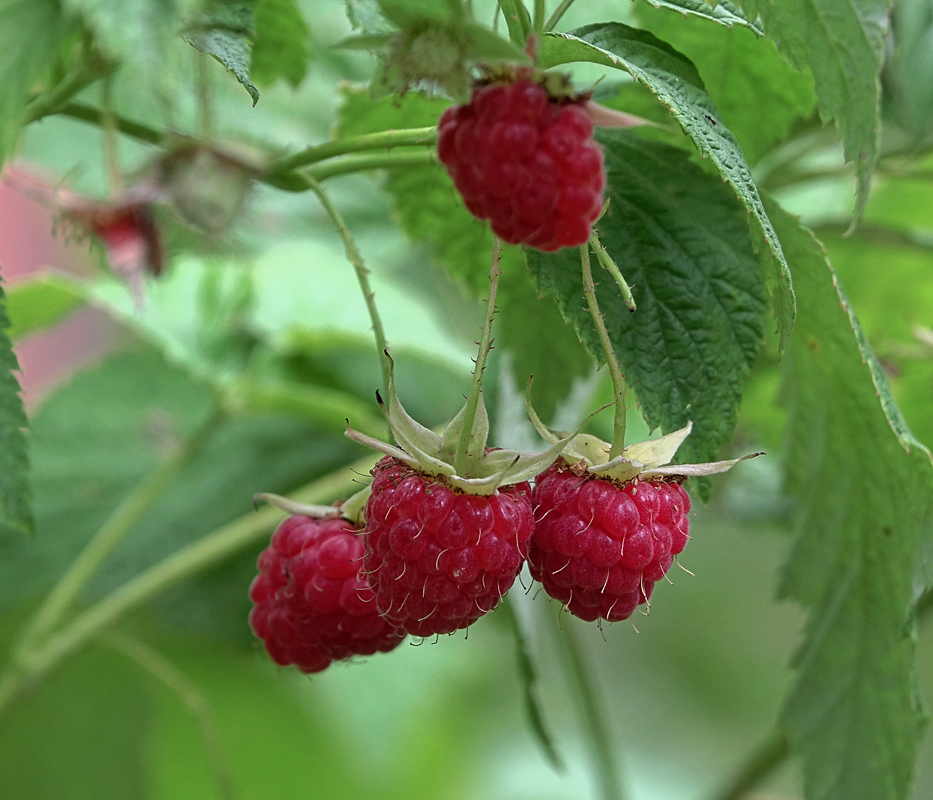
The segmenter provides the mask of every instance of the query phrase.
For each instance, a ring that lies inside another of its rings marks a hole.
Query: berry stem
[[[26,693],[52,669],[126,615],[172,586],[235,555],[269,533],[282,518],[282,513],[272,506],[256,512],[250,512],[218,529],[140,573],[73,618],[65,625],[12,660],[6,671],[0,678],[0,715],[16,699]],[[371,469],[375,459],[368,457],[313,482],[291,494],[296,501],[310,503],[327,503],[356,489],[357,476]]]
[[[749,754],[744,762],[728,782],[717,792],[711,796],[711,800],[740,800],[748,795],[751,789],[758,785],[777,768],[786,761],[790,754],[789,744],[786,737],[781,731],[775,730]]]
[[[44,601],[24,628],[13,650],[14,659],[30,650],[34,644],[53,629],[73,604],[83,588],[102,563],[139,520],[162,495],[181,470],[201,449],[225,417],[219,409],[169,457],[151,472],[113,512],[50,591]]]
[[[467,401],[467,405],[454,459],[454,469],[458,475],[466,475],[468,457],[476,413],[482,395],[482,379],[487,356],[492,345],[491,332],[495,308],[498,280],[500,275],[501,245],[497,237],[493,237],[492,257],[489,278],[489,289],[486,312],[470,391]]]
[[[614,755],[614,749],[609,725],[603,710],[604,706],[599,698],[591,671],[587,666],[588,660],[583,655],[573,619],[568,619],[562,626],[565,653],[579,693],[584,724],[588,732],[595,758],[597,773],[603,800],[622,800],[623,796],[619,771]]]
[[[388,130],[341,139],[310,147],[281,159],[270,168],[270,174],[285,173],[336,156],[363,151],[389,149],[399,146],[433,146],[437,139],[437,127],[433,126],[423,128]]]
[[[111,195],[117,195],[122,192],[123,184],[119,163],[118,145],[116,136],[117,130],[117,125],[112,106],[112,77],[109,73],[104,78],[101,85],[101,106],[102,110],[101,129],[103,139],[104,159],[108,189]]]
[[[609,368],[614,392],[615,404],[615,415],[612,441],[609,456],[610,460],[621,454],[624,448],[626,428],[626,389],[624,379],[602,316],[599,310],[590,264],[589,245],[585,244],[580,247],[584,292]]]
[[[619,288],[624,300],[626,306],[630,312],[636,311],[636,305],[630,287],[622,275],[619,268],[601,243],[594,229],[592,230],[589,239],[589,243],[595,252],[598,260],[603,268],[607,270],[613,278]]]
[[[544,24],[544,31],[547,32],[552,31],[556,26],[564,14],[574,2],[574,0],[562,0],[562,2],[558,5]]]
[[[282,163],[290,158],[306,158],[312,153],[324,152],[320,159],[314,158],[300,163],[312,163],[348,152],[370,149],[381,149],[388,146],[384,143],[376,144],[379,137],[404,134],[417,141],[403,142],[399,141],[394,144],[432,144],[436,136],[436,128],[384,132],[320,145],[321,150],[310,148],[281,161],[260,180],[272,186],[286,191],[301,192],[309,188],[300,174],[282,169]],[[319,181],[340,175],[385,168],[431,166],[439,164],[434,148],[424,147],[417,150],[394,153],[372,153],[361,155],[352,155],[310,168],[304,172]],[[163,132],[144,124],[114,115],[115,130],[143,142],[159,146],[165,138]],[[68,102],[60,108],[41,113],[35,119],[53,114],[57,114],[98,126],[103,125],[103,112],[99,109],[78,102]],[[343,148],[355,141],[356,145],[344,152]],[[371,147],[363,145],[362,139],[370,140]],[[424,131],[430,131],[430,140]]]
[[[111,632],[104,638],[104,643],[148,672],[157,680],[178,696],[198,723],[201,730],[201,735],[220,795],[225,800],[236,800],[241,796],[236,789],[229,763],[225,755],[215,720],[208,703],[202,693],[168,660],[144,642],[121,632]]]
[[[307,185],[317,196],[337,228],[344,244],[346,256],[354,269],[370,318],[383,380],[383,388],[387,397],[389,392],[390,365],[387,354],[387,345],[383,326],[376,306],[373,292],[368,278],[369,274],[352,236],[341,215],[317,180],[306,171],[301,174]]]

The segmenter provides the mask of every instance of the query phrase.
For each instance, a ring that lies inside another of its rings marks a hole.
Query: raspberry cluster
[[[366,506],[364,570],[370,579],[380,614],[410,634],[421,636],[448,633],[468,626],[495,607],[514,582],[527,555],[534,524],[529,483],[525,482],[499,490],[494,496],[476,496],[448,487],[441,477],[424,474],[387,455],[375,466],[371,495]]]
[[[303,672],[310,673],[322,671],[333,661],[388,651],[400,644],[406,634],[382,618],[377,611],[373,593],[364,577],[359,574],[364,550],[359,532],[345,520],[333,517],[320,519],[297,515],[285,519],[277,528],[268,547],[259,557],[259,573],[252,583],[249,595],[255,605],[250,614],[250,624],[255,634],[262,639],[271,658],[279,665],[295,664]]]
[[[621,484],[576,474],[560,459],[537,479],[533,495],[536,523],[528,559],[532,576],[542,584],[547,594],[565,604],[573,614],[587,621],[602,619],[616,621],[628,618],[638,606],[648,602],[655,582],[666,575],[674,556],[683,550],[689,538],[689,496],[677,482],[657,480]]]
[[[440,118],[438,138],[438,154],[470,212],[480,219],[489,219],[493,232],[506,243],[527,245],[546,252],[587,242],[591,223],[598,217],[602,206],[605,181],[602,152],[592,138],[593,125],[581,102],[553,100],[542,86],[527,80],[518,80],[508,85],[496,84],[475,88],[469,104],[448,108]]]

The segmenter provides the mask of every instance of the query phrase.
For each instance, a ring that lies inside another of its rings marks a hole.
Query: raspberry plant
[[[14,798],[358,796],[546,796],[738,798],[758,792],[817,800],[932,798],[922,696],[932,683],[924,666],[933,526],[933,295],[929,241],[933,15],[924,0],[671,2],[335,0],[137,0],[0,0],[0,204],[0,249],[25,229],[15,208],[43,209],[51,229],[100,255],[95,269],[11,275],[12,255],[0,252],[0,796]],[[75,336],[71,315],[109,319],[107,355],[60,365],[56,385],[39,397],[30,361]]]

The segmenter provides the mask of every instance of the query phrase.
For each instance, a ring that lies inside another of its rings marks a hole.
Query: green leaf
[[[169,47],[177,32],[183,12],[195,5],[194,0],[62,0],[61,5],[66,14],[79,16],[94,35],[96,44],[108,57],[135,68],[148,79],[156,81],[166,68]]]
[[[7,0],[0,5],[0,166],[15,147],[24,119],[23,113],[28,93],[35,81],[52,62],[65,35],[66,26],[56,0]]]
[[[729,28],[736,26],[747,27],[757,35],[763,35],[764,31],[757,19],[750,20],[741,9],[728,0],[721,0],[715,4],[709,3],[704,0],[646,0],[646,2],[656,9],[669,9],[675,11],[684,16],[692,15],[718,23]]]
[[[378,0],[378,4],[386,18],[399,27],[404,28],[425,21],[443,24],[454,24],[464,20],[464,11],[460,0]]]
[[[52,674],[36,693],[5,711],[3,723],[0,727],[0,795],[6,800],[101,800],[105,798],[142,798],[148,796],[149,768],[148,734],[151,717],[147,694],[134,669],[109,651],[96,648],[77,657]]]
[[[7,334],[9,324],[5,309],[5,295],[0,284],[0,522],[28,534],[33,533],[34,525],[31,504],[30,470],[25,431],[28,423],[20,394],[20,387],[14,373],[20,369]]]
[[[649,33],[618,23],[588,25],[567,34],[548,34],[543,41],[538,63],[545,68],[573,61],[588,61],[629,72],[634,78],[648,87],[670,111],[704,157],[709,157],[725,180],[730,184],[757,224],[753,228],[756,247],[763,242],[767,249],[759,247],[778,328],[780,348],[785,346],[792,330],[796,311],[791,276],[778,239],[765,211],[756,186],[738,144],[721,119],[719,113],[707,94],[693,64],[684,56]]]
[[[21,603],[49,587],[123,499],[180,443],[196,433],[216,408],[211,389],[148,348],[116,354],[98,367],[81,373],[44,403],[31,423],[37,536],[0,538],[0,607]],[[222,424],[123,541],[87,587],[82,600],[96,598],[172,552],[250,510],[253,494],[260,490],[284,494],[353,460],[360,453],[340,432],[330,433],[292,418],[266,414],[236,418]],[[160,615],[173,625],[233,636],[248,635],[243,622],[249,609],[244,589],[254,573],[257,548],[166,594],[156,606]]]
[[[594,263],[598,302],[613,346],[650,427],[669,433],[693,421],[693,431],[678,452],[678,461],[693,463],[714,460],[720,447],[732,437],[743,380],[755,360],[762,338],[760,317],[765,307],[760,265],[753,252],[743,212],[728,188],[690,162],[688,153],[666,145],[644,140],[630,130],[610,129],[597,133],[606,157],[609,209],[598,224],[599,238],[621,268],[633,292],[638,309],[630,314],[612,278]],[[528,263],[542,291],[553,293],[563,316],[575,327],[584,345],[599,363],[606,360],[584,298],[579,251],[569,248],[550,255],[527,250]]]
[[[259,98],[259,91],[251,80],[251,39],[254,29],[254,15],[252,3],[247,0],[227,0],[227,2],[216,3],[182,36],[188,43],[202,52],[215,58],[227,68],[247,90],[255,106]]]
[[[558,406],[567,396],[572,389],[574,378],[588,376],[592,366],[591,356],[581,346],[573,328],[562,319],[558,310],[550,300],[539,297],[520,251],[516,248],[507,248],[501,264],[502,271],[497,294],[496,345],[511,355],[515,381],[522,391],[529,377],[534,376],[532,395],[535,408],[543,420],[552,420]]]
[[[378,0],[345,0],[346,14],[351,25],[354,29],[358,29],[370,34],[382,34],[397,31],[394,25],[386,18],[381,9]]]
[[[638,19],[647,29],[689,57],[696,66],[727,127],[737,139],[748,162],[753,164],[775,144],[785,138],[793,122],[812,113],[816,100],[810,76],[801,74],[783,60],[770,41],[757,38],[751,30],[709,25],[683,24],[683,20],[672,14],[653,12],[643,6],[636,6]],[[719,3],[715,11],[724,13],[725,7]],[[698,4],[713,11],[703,0],[697,0]]]
[[[855,221],[859,219],[869,195],[871,173],[878,156],[881,88],[879,73],[884,60],[885,38],[888,28],[890,0],[744,0],[742,4],[750,16],[759,15],[767,36],[777,44],[779,50],[800,70],[809,68],[813,74],[820,113],[824,122],[835,120],[843,141],[846,161],[855,161],[858,184]]]
[[[307,71],[309,55],[309,42],[310,32],[294,0],[257,0],[254,8],[255,26],[251,65],[251,77],[261,83],[270,84],[280,77],[285,78],[292,86],[297,87],[303,79]]]
[[[797,220],[776,206],[768,206],[798,276],[799,320],[786,360],[783,400],[789,414],[786,489],[800,499],[799,536],[782,574],[781,595],[795,599],[810,610],[804,641],[796,656],[797,675],[785,704],[782,718],[795,752],[802,758],[806,796],[812,800],[871,800],[907,797],[922,721],[914,689],[913,585],[921,535],[929,537],[933,515],[933,465],[928,451],[911,435],[891,395],[887,380],[818,242]]]
[[[924,0],[904,0],[898,4],[897,13],[893,18],[894,38],[897,43],[889,73],[884,76],[890,80],[890,89],[899,121],[920,141],[933,129],[933,7]]]
[[[10,291],[7,297],[7,309],[10,324],[8,335],[12,341],[16,341],[33,332],[54,326],[86,302],[80,283],[63,275],[47,274],[18,282]]]

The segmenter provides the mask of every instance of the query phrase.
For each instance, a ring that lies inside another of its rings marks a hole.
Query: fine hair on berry
[[[498,83],[475,88],[470,103],[446,109],[439,122],[438,156],[450,175],[468,210],[479,219],[488,220],[495,235],[508,244],[524,244],[546,252],[587,242],[591,225],[601,213],[605,177],[602,152],[592,137],[594,127],[582,103],[568,98],[551,98],[545,88],[531,80],[521,79],[505,85]]]
[[[249,594],[254,606],[250,615],[250,624],[254,632],[263,642],[270,657],[281,666],[293,664],[304,673],[319,672],[335,661],[392,650],[404,639],[404,632],[379,616],[372,591],[361,570],[364,546],[359,530],[346,520],[336,517],[318,519],[294,514],[282,522],[273,534],[270,545],[258,557],[259,574],[252,583]]]
[[[689,538],[689,497],[678,481],[659,479],[621,483],[578,474],[561,458],[538,478],[534,489],[535,527],[529,553],[531,575],[542,584],[548,595],[560,601],[576,616],[589,621],[600,619],[617,621],[629,618],[638,606],[648,603],[655,583],[666,575],[676,555],[684,549]]]
[[[373,469],[372,492],[365,509],[366,518],[364,568],[374,592],[378,609],[386,618],[410,634],[425,637],[467,627],[495,607],[514,582],[525,559],[533,527],[530,485],[526,482],[502,488],[490,495],[473,495],[448,486],[441,476],[425,474],[387,455]]]

